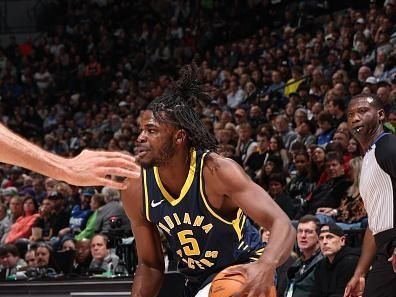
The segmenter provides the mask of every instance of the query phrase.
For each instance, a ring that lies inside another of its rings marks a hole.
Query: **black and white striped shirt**
[[[369,226],[374,235],[387,230],[395,228],[396,224],[395,216],[396,214],[395,206],[396,192],[396,136],[391,134],[383,133],[373,144],[364,156],[359,185],[361,196],[368,214]]]

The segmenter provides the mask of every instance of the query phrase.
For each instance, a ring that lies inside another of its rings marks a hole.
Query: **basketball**
[[[209,293],[208,297],[231,297],[236,293],[241,290],[246,281],[246,277],[243,273],[236,271],[231,271],[230,273],[231,268],[237,267],[238,265],[232,266],[225,269],[216,275],[212,282]],[[272,287],[268,296],[269,297],[277,297],[276,291],[275,287]]]

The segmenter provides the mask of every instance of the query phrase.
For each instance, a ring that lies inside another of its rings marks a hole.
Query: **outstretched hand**
[[[117,176],[127,178],[136,178],[140,176],[140,167],[136,162],[135,158],[124,153],[84,150],[77,156],[73,158],[63,160],[61,166],[65,173],[61,178],[68,183],[79,186],[106,186],[122,190],[127,188],[126,182],[121,182],[110,179],[109,176]]]
[[[235,271],[239,271],[246,276],[246,283],[238,293],[233,295],[233,297],[270,297],[271,288],[275,285],[274,284],[275,268],[266,267],[260,263],[260,261],[255,262],[243,265],[239,265],[235,267]],[[229,271],[232,272],[232,267]]]
[[[364,289],[365,285],[365,281],[364,277],[353,276],[346,286],[344,293],[344,297],[359,297],[363,296]]]

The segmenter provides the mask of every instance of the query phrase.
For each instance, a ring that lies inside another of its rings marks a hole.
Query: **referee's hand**
[[[396,274],[396,248],[395,248],[392,255],[388,260],[388,261],[392,263],[393,269],[393,270]]]
[[[346,286],[344,293],[344,297],[362,297],[363,295],[365,285],[365,281],[364,277],[354,276],[353,276]]]

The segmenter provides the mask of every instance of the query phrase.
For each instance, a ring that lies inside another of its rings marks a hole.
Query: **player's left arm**
[[[286,261],[290,255],[295,239],[295,231],[291,224],[290,220],[264,189],[252,181],[238,164],[231,160],[219,157],[214,157],[214,167],[211,180],[212,184],[216,185],[216,188],[219,193],[232,200],[235,205],[240,208],[252,219],[261,226],[271,231],[271,236],[263,254],[257,262],[249,266],[247,273],[249,280],[244,290],[240,294],[248,293],[248,296],[265,296],[265,294],[273,283],[273,279],[276,268]]]

